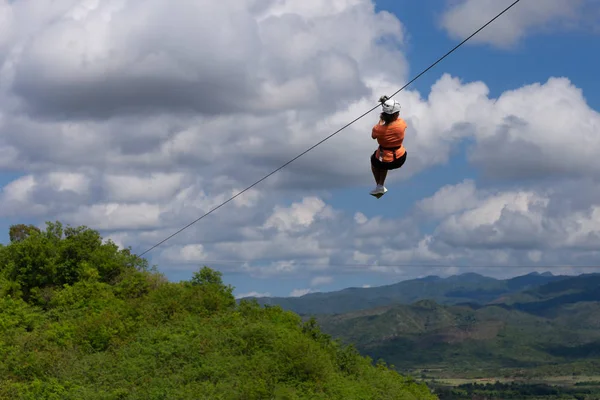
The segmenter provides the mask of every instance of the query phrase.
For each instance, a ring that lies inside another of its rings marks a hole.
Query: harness
[[[391,151],[393,155],[393,160],[395,161],[397,160],[396,151],[402,147],[400,146],[394,147],[388,148],[390,147],[382,147],[380,144],[379,149],[379,161],[382,162],[383,162],[383,152],[384,150],[389,151]]]

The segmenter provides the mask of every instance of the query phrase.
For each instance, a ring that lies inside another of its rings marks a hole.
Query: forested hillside
[[[375,357],[383,357],[386,361],[406,370],[418,367],[425,370],[434,369],[447,376],[461,377],[526,375],[535,376],[570,374],[596,374],[600,369],[600,305],[598,294],[600,290],[600,274],[584,275],[542,285],[506,299],[509,303],[482,305],[441,305],[428,299],[408,305],[399,305],[377,308],[338,315],[321,315],[317,319],[325,332],[354,344],[365,354]]]
[[[403,377],[384,365],[359,356],[353,348],[342,346],[322,333],[312,320],[304,324],[297,315],[277,307],[261,308],[258,304],[245,301],[237,304],[232,294],[232,288],[224,284],[218,272],[205,267],[195,272],[189,281],[169,282],[142,259],[110,242],[104,243],[98,232],[85,227],[65,228],[59,223],[49,223],[44,231],[25,225],[11,227],[11,243],[0,247],[0,399],[211,399],[405,399],[424,400],[436,398],[426,386]]]

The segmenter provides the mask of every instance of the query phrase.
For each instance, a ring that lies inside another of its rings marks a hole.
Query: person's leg
[[[384,164],[377,168],[377,175],[374,174],[377,184],[377,185],[381,187],[384,192],[388,191],[384,186],[388,171],[398,169],[402,167],[406,161],[407,153],[405,152],[403,156],[393,161],[394,162]]]
[[[371,157],[371,168],[374,179],[376,184],[379,185],[379,182],[381,178],[381,174],[382,170],[378,167],[379,165],[379,161],[376,157],[376,152],[374,152]]]
[[[372,173],[376,183],[376,187],[372,190],[371,190],[370,194],[376,197],[380,197],[384,192],[383,188],[379,183],[381,179],[381,175],[382,171],[379,167],[379,160],[375,156],[375,152],[371,157],[371,167]]]
[[[384,169],[380,169],[379,172],[377,181],[378,185],[383,186],[384,186],[385,181],[387,176],[387,173],[388,171]]]
[[[379,172],[380,170],[376,168],[373,164],[371,164],[371,168],[376,184],[378,184],[379,180]]]

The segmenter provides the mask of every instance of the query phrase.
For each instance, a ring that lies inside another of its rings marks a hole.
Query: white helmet
[[[382,103],[382,108],[384,113],[389,114],[393,114],[399,112],[401,107],[400,106],[399,102],[393,99],[389,99]]]

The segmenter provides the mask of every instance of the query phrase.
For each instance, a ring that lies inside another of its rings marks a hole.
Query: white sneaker
[[[386,193],[387,191],[387,190],[384,186],[380,185],[377,185],[376,188],[371,191],[370,194],[374,196],[380,196]]]

